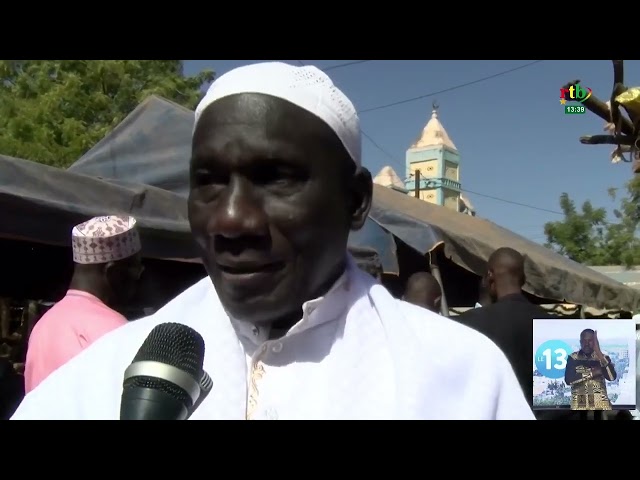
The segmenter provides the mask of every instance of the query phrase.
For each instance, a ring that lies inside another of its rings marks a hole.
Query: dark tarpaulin
[[[191,138],[194,119],[194,112],[170,101],[156,96],[150,96],[145,100],[114,129],[67,170],[95,177],[102,177],[114,179],[126,179],[130,182],[152,186],[173,192],[184,197],[188,196],[188,164],[191,153]]]
[[[523,253],[527,259],[527,291],[539,297],[590,305],[597,308],[624,308],[633,312],[640,307],[640,294],[584,266],[568,260],[541,246],[490,222],[426,203],[386,188],[375,185],[374,203],[368,224],[364,231],[351,237],[353,243],[362,246],[371,246],[379,251],[386,269],[393,271],[389,259],[395,257],[395,245],[387,233],[391,233],[419,252],[426,253],[444,243],[446,256],[456,264],[478,275],[482,274],[489,256],[498,247],[509,246]],[[170,190],[184,197],[188,188],[188,169],[193,113],[159,97],[149,97],[116,129],[71,167],[69,171],[110,178],[122,178]]]
[[[510,247],[522,253],[526,259],[526,291],[539,297],[605,309],[623,309],[634,312],[640,308],[640,291],[632,289],[588,267],[568,259],[538,244],[486,220],[456,212],[431,204],[374,184],[374,208],[371,216],[377,223],[412,247],[424,253],[430,251],[429,245],[444,244],[445,255],[458,265],[481,276],[486,267],[486,263],[492,252],[501,247]]]
[[[195,256],[194,246],[189,232],[185,200],[174,193],[157,188],[116,180],[108,181],[55,168],[29,161],[0,155],[0,237],[9,239],[22,240],[50,245],[69,246],[71,230],[73,226],[94,216],[110,214],[130,214],[137,218],[140,227],[144,256],[156,258],[191,258]]]

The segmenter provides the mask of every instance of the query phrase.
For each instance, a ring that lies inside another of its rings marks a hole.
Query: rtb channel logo
[[[592,96],[592,89],[587,87],[583,87],[578,83],[575,85],[571,86],[568,88],[560,88],[560,103],[564,105],[568,102],[577,102],[582,103]]]

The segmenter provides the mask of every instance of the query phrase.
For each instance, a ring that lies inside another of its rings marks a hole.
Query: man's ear
[[[117,266],[115,262],[112,261],[105,264],[103,269],[103,273],[109,284],[111,285],[119,281],[117,277],[119,275]]]
[[[434,301],[434,306],[436,307],[438,311],[441,311],[441,301],[442,297],[440,296],[438,296]]]
[[[486,276],[485,287],[489,287],[490,281],[493,280],[494,276],[494,273],[492,268],[488,268],[486,274]]]
[[[351,184],[351,193],[352,200],[350,213],[351,217],[351,230],[358,230],[362,228],[367,218],[372,204],[373,190],[373,183],[371,173],[364,167],[359,167],[354,174]]]

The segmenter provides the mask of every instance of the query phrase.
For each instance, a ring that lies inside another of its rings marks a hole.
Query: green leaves
[[[584,264],[597,266],[606,265],[623,265],[629,267],[640,264],[640,241],[636,236],[640,215],[638,200],[640,196],[640,179],[634,177],[626,186],[626,194],[620,201],[619,207],[613,211],[614,221],[608,222],[605,208],[594,208],[589,201],[584,202],[581,209],[577,209],[574,202],[566,192],[560,196],[560,206],[564,215],[564,220],[546,223],[544,229],[547,240],[546,246],[571,259]],[[619,195],[616,189],[609,189],[609,194],[614,201]]]
[[[213,71],[206,71],[189,78],[183,76],[182,62],[178,60],[30,60],[20,61],[2,60],[0,64],[0,153],[63,168],[67,167],[77,160],[118,124],[141,102],[151,94],[159,95],[191,109],[195,107],[201,96],[201,88],[215,79]]]

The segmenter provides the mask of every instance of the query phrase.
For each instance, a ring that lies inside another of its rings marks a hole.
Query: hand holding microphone
[[[125,371],[120,413],[120,420],[186,420],[198,407],[211,390],[213,381],[203,369],[205,346],[202,336],[190,327],[176,323],[164,323],[155,327],[141,346],[132,363]]]

